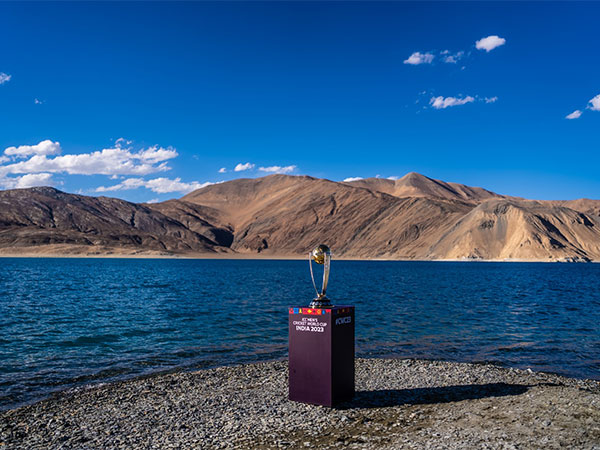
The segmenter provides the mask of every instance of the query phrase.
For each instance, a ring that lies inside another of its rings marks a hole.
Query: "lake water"
[[[46,396],[52,391],[176,368],[198,368],[282,358],[287,356],[287,335],[288,305],[307,305],[314,295],[307,261],[75,259],[23,259],[1,258],[0,285],[0,408],[5,409]],[[356,304],[356,354],[363,357],[407,357],[461,361],[492,362],[507,366],[555,372],[569,376],[600,379],[600,264],[401,262],[358,262],[333,260],[328,296],[337,304]]]

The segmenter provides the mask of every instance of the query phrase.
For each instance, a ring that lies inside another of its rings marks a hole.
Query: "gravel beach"
[[[67,391],[35,404],[0,413],[0,449],[91,448],[387,448],[575,448],[600,449],[600,381],[579,380],[525,370],[507,369],[491,365],[392,359],[356,359],[356,395],[354,400],[335,409],[289,402],[287,398],[287,362],[278,361],[196,371],[165,374]]]

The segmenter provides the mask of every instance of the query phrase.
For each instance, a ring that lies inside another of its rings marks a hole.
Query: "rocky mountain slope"
[[[224,243],[214,236],[229,232],[209,223],[213,216],[200,217],[203,209],[192,205],[190,209],[195,212],[194,227],[190,227],[160,212],[161,208],[170,211],[168,204],[154,209],[146,205],[140,205],[113,198],[84,196],[65,193],[49,187],[28,188],[0,192],[0,249],[18,251],[38,251],[42,253],[75,254],[82,253],[107,253],[121,249],[133,251],[140,250],[152,252],[216,252],[223,249],[219,246]]]
[[[493,198],[505,198],[505,197],[479,187],[472,187],[456,183],[449,183],[439,180],[431,179],[415,172],[412,172],[399,179],[393,180],[382,178],[371,178],[358,180],[347,183],[352,186],[363,187],[369,189],[387,193],[397,197],[420,197],[439,198],[451,200],[460,200],[477,202]]]
[[[229,255],[304,256],[316,243],[327,242],[339,258],[449,259],[600,260],[600,201],[584,199],[568,201],[535,201],[499,195],[484,189],[435,180],[413,172],[398,180],[373,178],[343,183],[303,176],[274,175],[255,179],[240,179],[205,187],[176,200],[155,204],[135,204],[116,199],[67,194],[51,188],[34,188],[0,192],[0,253],[122,254],[129,253],[195,255],[225,254]]]

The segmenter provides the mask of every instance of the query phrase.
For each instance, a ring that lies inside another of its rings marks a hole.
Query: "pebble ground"
[[[281,361],[159,375],[63,392],[35,404],[0,413],[0,449],[94,449],[293,448],[354,448],[367,449],[428,448],[487,448],[492,449],[565,448],[600,449],[600,382],[574,379],[523,370],[507,369],[489,365],[394,359],[357,359],[356,364],[356,395],[354,400],[335,409],[290,402],[287,398],[287,362]]]

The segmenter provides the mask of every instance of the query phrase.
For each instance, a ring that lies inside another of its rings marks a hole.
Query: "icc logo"
[[[336,319],[335,323],[336,325],[345,324],[351,323],[351,316],[346,316],[348,317],[338,318]]]

